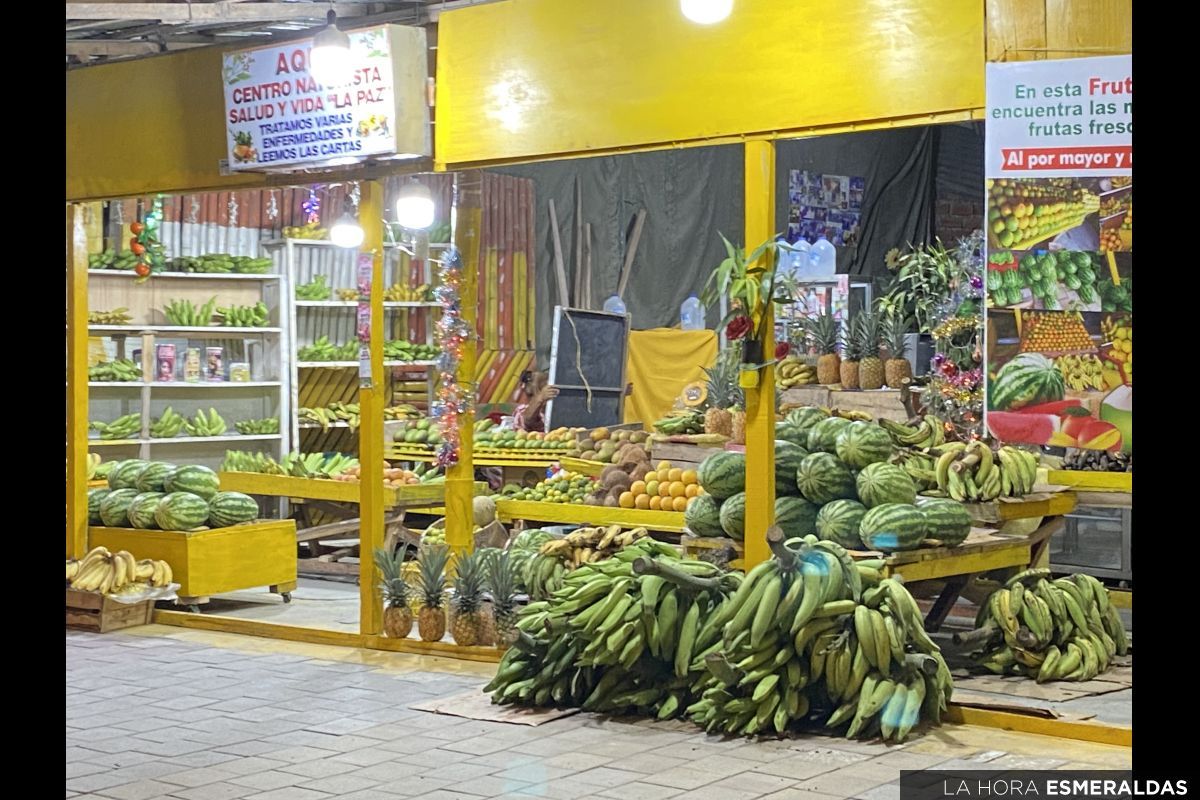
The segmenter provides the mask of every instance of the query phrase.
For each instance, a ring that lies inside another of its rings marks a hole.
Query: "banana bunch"
[[[173,300],[161,311],[172,326],[201,327],[210,325],[215,308],[216,299],[214,295],[209,301],[199,308],[189,301],[183,300]]]
[[[191,422],[184,422],[183,426],[189,436],[198,436],[202,437],[213,436],[219,436],[225,433],[227,429],[227,424],[214,408],[210,408],[207,415],[203,410],[198,410],[194,416]]]
[[[315,221],[310,221],[301,226],[285,226],[282,231],[285,238],[312,240],[322,240],[328,238],[328,229],[320,225]]]
[[[332,424],[339,421],[345,421],[352,432],[360,426],[360,409],[358,403],[348,404],[341,402],[336,402],[327,407],[319,408],[299,408],[297,416],[301,423],[312,423],[303,427],[319,426],[323,432],[327,432]]]
[[[129,359],[119,359],[114,361],[104,362],[89,367],[87,380],[97,382],[130,382],[141,381],[143,377],[141,364]]]
[[[154,588],[170,585],[173,575],[170,566],[164,561],[146,559],[137,562],[127,550],[112,554],[104,547],[96,547],[78,561],[67,559],[66,564],[66,581],[71,588],[83,591],[94,591],[103,594],[117,594],[138,591],[138,584],[147,583]]]
[[[262,452],[249,453],[251,452],[227,450],[224,459],[220,467],[220,471],[258,473],[259,474],[282,475],[287,474],[283,468],[276,460]]]
[[[388,302],[429,302],[431,298],[430,288],[426,283],[415,287],[397,283],[385,289],[383,299]]]
[[[1063,376],[1064,381],[1067,388],[1075,391],[1088,390],[1102,391],[1106,388],[1104,377],[1104,365],[1098,357],[1092,354],[1060,356],[1054,360]]]
[[[121,307],[110,311],[89,311],[88,316],[88,320],[89,324],[121,325],[129,323],[132,318],[126,307]]]
[[[270,257],[260,257],[236,256],[232,258],[232,271],[236,273],[245,274],[265,274],[270,272],[274,263]]]
[[[132,271],[137,266],[138,257],[130,251],[124,251],[118,254],[113,249],[109,249],[97,254],[88,254],[88,269],[110,269]]]
[[[385,420],[419,419],[423,416],[422,412],[413,405],[406,403],[385,408],[384,407],[383,414]]]
[[[391,360],[409,362],[431,360],[437,357],[438,349],[435,345],[411,343],[405,340],[390,340],[385,342],[383,350],[385,360]],[[357,354],[357,344],[355,346]]]
[[[920,450],[899,451],[890,459],[895,463],[900,463],[925,496],[948,497],[961,502],[989,502],[1001,496],[1010,497],[1021,496],[1031,492],[1036,481],[1038,459],[1036,455],[1006,445],[995,452],[985,443],[976,439],[970,443],[949,442],[939,446]]]
[[[360,345],[357,341],[350,341],[343,345],[335,345],[330,342],[327,336],[323,335],[311,344],[298,349],[297,354],[298,360],[315,362],[322,361],[344,361],[357,359]]]
[[[97,422],[91,422],[91,428],[98,431],[100,440],[117,440],[130,438],[140,431],[141,423],[141,413],[134,412],[120,417],[109,423]]]
[[[956,643],[980,645],[974,656],[981,667],[996,674],[1016,674],[1034,678],[1040,683],[1057,680],[1086,681],[1106,670],[1115,656],[1128,653],[1128,640],[1117,610],[1111,602],[1107,588],[1092,576],[1082,574],[1051,580],[1049,569],[1030,569],[1013,576],[981,606],[976,619],[976,631],[955,636]]]
[[[221,308],[216,308],[216,312],[221,318],[221,325],[227,327],[263,327],[267,325],[269,313],[267,307],[263,302],[259,301],[253,306],[232,306]]]
[[[323,453],[313,453],[305,455],[295,452],[290,452],[284,457],[281,466],[286,474],[296,477],[311,478],[331,478],[351,468],[359,465],[358,459],[338,453],[328,457]]]
[[[625,531],[618,525],[611,525],[606,528],[596,527],[588,527],[576,529],[561,539],[552,540],[543,544],[539,550],[539,555],[545,557],[555,557],[566,562],[569,569],[575,569],[585,563],[591,563],[609,557],[618,550],[631,545],[636,541],[649,535],[648,531],[641,527]]]
[[[878,423],[888,432],[896,446],[900,447],[923,448],[930,448],[937,447],[945,443],[945,433],[943,425],[940,420],[931,415],[926,415],[917,426],[913,426],[886,419],[879,419]]]
[[[337,289],[336,292],[337,299],[341,301],[357,301],[360,297],[360,292],[356,289]]]
[[[804,385],[816,383],[816,371],[815,367],[806,363],[796,356],[790,354],[778,363],[775,370],[776,383],[778,387],[784,389],[799,385]]]
[[[150,432],[150,438],[171,438],[177,436],[186,424],[186,419],[180,415],[168,406],[160,417],[152,421]]]
[[[668,435],[702,434],[704,430],[704,414],[694,409],[672,409],[665,417],[654,422],[653,427],[657,432]]]
[[[245,435],[253,435],[276,434],[280,432],[280,422],[278,418],[273,418],[254,419],[235,422],[235,430],[239,433]]]
[[[297,300],[320,301],[329,300],[332,295],[332,291],[326,283],[326,278],[323,274],[318,274],[308,283],[298,284],[295,289],[295,296]]]
[[[87,480],[91,481],[95,476],[100,467],[102,460],[101,455],[89,452],[87,456],[86,465],[86,472]]]

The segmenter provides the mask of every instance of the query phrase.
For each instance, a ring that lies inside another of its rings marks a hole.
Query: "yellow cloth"
[[[691,382],[706,380],[703,369],[714,365],[718,351],[718,338],[713,330],[683,330],[675,327],[630,332],[627,360],[628,381],[632,384],[632,395],[625,400],[624,419],[626,423],[640,421],[648,428],[670,410],[685,386]]]

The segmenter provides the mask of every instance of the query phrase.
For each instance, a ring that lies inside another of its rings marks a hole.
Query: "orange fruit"
[[[670,489],[672,484],[666,481],[660,481],[658,494],[663,497],[667,497],[671,496]]]
[[[689,469],[683,471],[680,478],[684,483],[689,485],[698,483],[698,476],[696,470]]]
[[[654,479],[645,482],[645,493],[653,496],[657,496],[659,492],[659,482]]]
[[[686,489],[685,485],[680,481],[674,481],[668,485],[668,490],[671,497],[680,497],[684,496]]]
[[[631,485],[630,491],[636,496],[647,492],[647,485],[645,481],[639,481],[634,481]]]
[[[650,471],[645,474],[643,480],[648,484],[651,482],[657,482],[659,479],[656,471]],[[654,494],[652,491],[650,493]]]
[[[635,502],[636,508],[644,510],[650,508],[650,497],[647,495],[640,495],[636,497]]]
[[[677,496],[672,499],[673,510],[677,512],[684,512],[690,499],[682,496]]]
[[[662,498],[657,495],[649,498],[649,510],[660,510],[661,506]]]
[[[660,472],[664,472],[669,471],[672,467],[671,462],[663,460],[657,465],[656,470]]]
[[[634,494],[630,491],[624,491],[619,497],[619,506],[622,508],[634,508],[635,504],[635,499]]]
[[[696,497],[700,487],[695,484],[685,484],[685,497],[690,499]]]
[[[674,482],[681,481],[682,477],[682,470],[678,468],[673,468],[668,471],[668,480]]]

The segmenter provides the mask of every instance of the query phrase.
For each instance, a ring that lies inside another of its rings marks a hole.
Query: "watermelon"
[[[803,498],[790,496],[783,496],[776,499],[774,507],[775,524],[781,528],[787,538],[800,537],[816,532],[817,507]]]
[[[209,503],[209,518],[213,527],[225,527],[251,521],[257,518],[259,514],[259,508],[257,503],[251,496],[238,492],[218,492]]]
[[[208,502],[196,494],[184,491],[176,491],[163,496],[155,512],[155,520],[162,530],[185,531],[201,527],[206,523],[209,513]]]
[[[776,440],[774,453],[775,467],[775,492],[777,497],[798,495],[799,491],[795,479],[801,461],[808,454],[806,450],[800,446],[787,441]]]
[[[111,491],[101,502],[99,508],[99,515],[101,523],[108,527],[129,527],[127,512],[133,500],[139,493],[135,488],[123,488]]]
[[[162,492],[164,488],[163,482],[167,474],[176,468],[175,465],[162,462],[149,462],[138,474],[135,481],[135,487],[144,492]]]
[[[743,454],[721,451],[709,456],[698,467],[698,480],[705,491],[717,499],[722,500],[744,491],[745,487],[745,458]]]
[[[927,537],[938,540],[947,546],[958,546],[964,541],[970,531],[972,521],[969,513],[963,505],[955,501],[946,499],[930,499],[920,505],[919,509],[924,516]]]
[[[864,544],[869,548],[887,553],[914,549],[918,547],[924,539],[926,534],[924,513],[913,504],[885,503],[867,511],[860,524],[859,534]]]
[[[877,463],[869,465],[858,474],[856,481],[856,487],[859,498],[866,507],[871,508],[884,504],[913,504],[916,497],[917,489],[912,479],[902,467],[886,463]]]
[[[723,530],[730,537],[739,540],[744,540],[745,524],[745,513],[746,497],[744,492],[740,492],[722,502],[719,513],[720,523]]]
[[[212,499],[219,490],[219,480],[217,474],[212,470],[206,467],[195,465],[185,465],[168,472],[164,480],[164,489],[169,493],[187,492],[198,496],[207,501]]]
[[[788,421],[776,422],[775,435],[776,441],[785,441],[801,447],[806,447],[808,438],[807,429],[803,428],[796,424]]]
[[[693,535],[703,537],[720,537],[725,535],[720,523],[719,508],[719,502],[708,494],[695,497],[687,506],[685,512],[685,524]]]
[[[856,497],[855,480],[851,470],[834,456],[828,453],[818,452],[804,457],[797,471],[797,485],[803,496],[811,502],[820,505],[842,498],[852,499]]]
[[[108,483],[110,489],[120,489],[135,488],[134,483],[138,474],[149,463],[139,459],[130,459],[121,462],[109,472]]]
[[[818,510],[815,523],[818,536],[822,539],[836,542],[844,547],[852,549],[865,549],[859,534],[862,519],[868,510],[858,501],[847,499],[838,499],[824,505]]]
[[[999,370],[993,383],[990,408],[998,410],[1016,410],[1023,407],[1051,401],[1058,401],[1064,399],[1065,385],[1062,373],[1050,359],[1038,353],[1022,353],[1006,363]]]
[[[829,412],[814,406],[807,406],[794,409],[787,414],[786,421],[793,424],[806,431],[819,422],[830,417]]]
[[[100,508],[103,501],[113,490],[101,488],[96,488],[88,491],[88,524],[97,525],[101,524]]]
[[[152,529],[157,527],[154,515],[160,500],[164,497],[164,493],[155,491],[144,491],[136,495],[127,510],[127,517],[131,527],[139,529]]]
[[[854,469],[861,469],[871,464],[887,461],[893,451],[891,436],[881,427],[871,422],[857,421],[844,428],[835,441],[835,448],[838,458]]]
[[[836,442],[838,435],[852,423],[848,420],[838,417],[831,417],[815,424],[809,429],[807,447],[812,452],[822,451],[828,453],[834,453],[836,448]]]

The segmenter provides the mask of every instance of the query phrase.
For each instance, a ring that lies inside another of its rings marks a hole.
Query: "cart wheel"
[[[199,604],[187,604],[187,610],[192,613],[197,614],[201,614],[201,609]]]
[[[292,592],[282,592],[281,597],[284,603],[287,604],[292,601]]]

